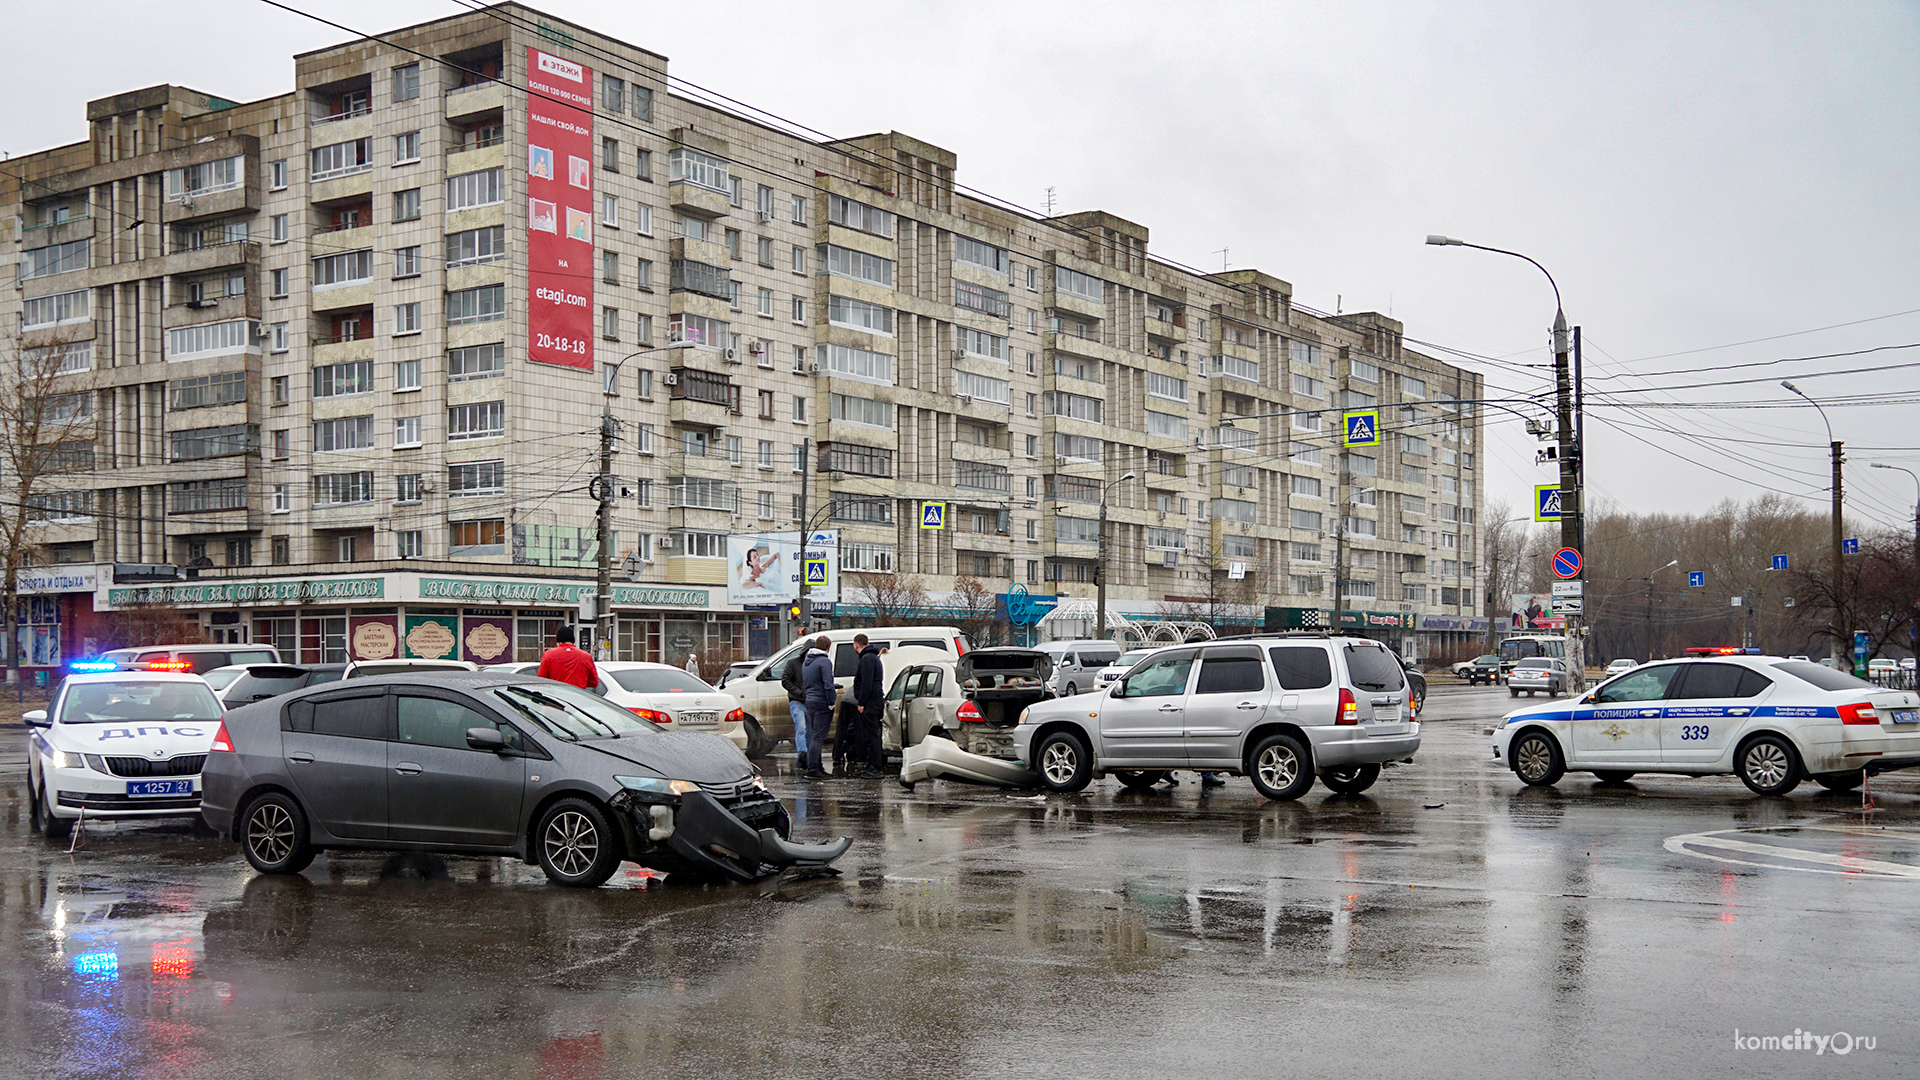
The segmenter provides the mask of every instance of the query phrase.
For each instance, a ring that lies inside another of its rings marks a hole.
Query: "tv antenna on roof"
[[[1053,186],[1048,186],[1045,190],[1045,206],[1047,217],[1053,217],[1055,209],[1055,202],[1056,188]]]
[[[1229,268],[1228,259],[1228,248],[1223,247],[1222,249],[1218,249],[1211,253],[1222,254],[1222,273],[1226,272]]]

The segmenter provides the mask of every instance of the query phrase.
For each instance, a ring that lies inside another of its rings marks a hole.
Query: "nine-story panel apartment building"
[[[1405,347],[1400,323],[1376,313],[1324,315],[1294,306],[1289,283],[1254,269],[1201,274],[1148,256],[1148,228],[1101,211],[1037,218],[958,188],[954,154],[897,132],[823,143],[674,91],[665,58],[517,5],[501,5],[297,57],[294,92],[244,105],[165,85],[89,103],[89,140],[7,162],[0,203],[21,268],[0,309],[70,412],[91,423],[34,499],[37,538],[56,562],[173,563],[228,577],[408,570],[582,579],[597,558],[593,498],[599,411],[609,400],[618,425],[614,553],[641,583],[720,585],[729,533],[835,528],[852,604],[859,573],[918,575],[936,600],[969,575],[991,590],[1088,596],[1094,587],[1104,497],[1109,604],[1121,613],[1283,609],[1289,625],[1314,624],[1319,608],[1402,615],[1393,637],[1478,627],[1479,377]],[[1343,448],[1343,412],[1378,409],[1378,445]],[[635,626],[622,654],[663,656],[659,627]],[[947,503],[944,529],[920,529],[924,502]],[[239,604],[241,627],[275,618]]]

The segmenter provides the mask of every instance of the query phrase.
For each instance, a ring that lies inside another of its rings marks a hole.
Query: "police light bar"
[[[1691,655],[1762,655],[1762,650],[1755,648],[1729,647],[1691,647],[1685,651]]]
[[[161,661],[149,661],[145,667],[150,671],[188,671],[191,666],[190,662],[185,660],[165,660]]]
[[[69,664],[70,671],[74,673],[91,673],[112,672],[118,670],[118,663],[108,660],[76,660]]]

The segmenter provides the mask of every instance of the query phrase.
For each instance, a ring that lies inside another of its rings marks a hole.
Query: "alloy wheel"
[[[581,876],[591,868],[599,855],[600,845],[597,829],[592,821],[578,811],[568,810],[555,816],[548,824],[544,839],[545,853],[550,864],[564,875],[571,877]]]
[[[1542,739],[1524,739],[1517,754],[1517,766],[1522,778],[1530,781],[1539,779],[1547,774],[1551,767],[1551,750]]]
[[[1256,765],[1263,782],[1275,789],[1284,789],[1293,784],[1298,776],[1300,764],[1298,758],[1289,747],[1279,745],[1267,747],[1260,755]]]
[[[1041,763],[1042,771],[1050,782],[1061,785],[1069,783],[1075,775],[1078,769],[1077,757],[1072,747],[1064,742],[1057,742],[1045,748]]]
[[[285,860],[291,851],[294,837],[294,822],[283,806],[265,802],[248,817],[247,842],[250,850],[261,863],[277,864]]]
[[[1749,748],[1745,756],[1746,770],[1755,782],[1765,787],[1772,787],[1781,783],[1789,775],[1790,763],[1784,750],[1774,742],[1758,742]]]

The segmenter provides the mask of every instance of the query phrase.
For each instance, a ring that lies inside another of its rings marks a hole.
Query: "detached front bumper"
[[[691,866],[740,881],[752,881],[792,867],[824,867],[839,859],[852,844],[849,836],[824,844],[801,844],[782,839],[779,829],[785,814],[776,801],[773,805],[779,813],[754,815],[754,821],[744,820],[703,790],[681,795],[678,805],[663,818],[646,804],[634,804],[634,822],[641,836],[664,841],[664,848]]]
[[[909,786],[924,780],[943,777],[996,786],[1029,787],[1038,784],[1037,774],[1032,768],[1014,761],[971,753],[960,749],[954,741],[939,737],[929,737],[903,751],[900,782]]]

